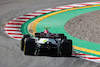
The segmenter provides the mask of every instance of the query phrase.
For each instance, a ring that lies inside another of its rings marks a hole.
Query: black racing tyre
[[[21,50],[23,51],[24,50],[24,46],[25,38],[29,38],[31,36],[27,35],[24,35],[21,40]]]
[[[24,45],[22,41],[21,43],[21,48],[22,52],[24,48]]]
[[[68,57],[72,56],[72,40],[67,40],[65,39],[61,45],[61,50],[62,56],[67,56]]]
[[[34,55],[36,44],[35,43],[35,39],[27,38],[24,46],[24,54],[27,55]]]
[[[22,38],[21,43],[21,49],[23,52],[24,46],[24,42],[25,38]]]

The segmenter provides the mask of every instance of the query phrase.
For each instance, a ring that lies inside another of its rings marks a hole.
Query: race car
[[[24,53],[25,55],[29,55],[38,56],[38,55],[41,56],[71,56],[72,54],[72,40],[66,38],[68,37],[64,36],[64,34],[60,34],[50,33],[48,29],[50,28],[48,27],[44,27],[47,29],[43,31],[45,32],[37,33],[35,33],[35,37],[33,37],[29,35],[24,35],[21,41],[21,50],[25,52]]]

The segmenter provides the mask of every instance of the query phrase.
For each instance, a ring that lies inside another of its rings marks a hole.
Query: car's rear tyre
[[[21,48],[22,52],[24,48],[24,40],[26,39],[22,38],[21,43]]]
[[[67,56],[68,57],[72,56],[72,40],[67,40],[65,39],[61,45],[61,50],[62,56]]]
[[[25,38],[30,38],[30,36],[28,35],[24,35],[21,40],[21,50],[23,51],[24,50],[24,46]]]
[[[35,39],[27,38],[24,46],[24,54],[27,55],[34,55],[36,44],[35,43]]]

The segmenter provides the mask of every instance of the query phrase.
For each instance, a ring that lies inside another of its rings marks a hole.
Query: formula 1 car
[[[21,41],[21,50],[24,51],[25,56],[26,55],[33,55],[38,56],[36,55],[42,56],[40,55],[45,56],[71,56],[72,54],[72,40],[67,39],[66,35],[65,37],[64,34],[58,34],[50,33],[48,29],[50,27],[44,27],[47,29],[43,32],[39,33],[35,33],[35,37],[31,37],[30,35],[24,35]]]

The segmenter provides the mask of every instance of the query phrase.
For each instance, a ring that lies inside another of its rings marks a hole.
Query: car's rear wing
[[[43,33],[35,33],[35,37],[42,38],[61,38],[65,35],[63,34],[55,34],[49,33],[45,33],[41,32]]]

